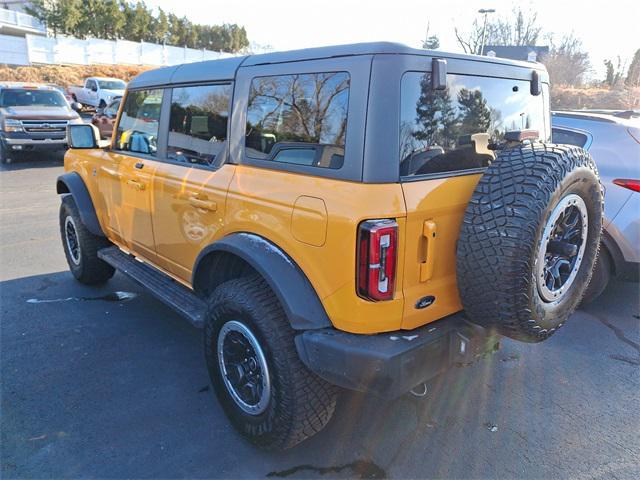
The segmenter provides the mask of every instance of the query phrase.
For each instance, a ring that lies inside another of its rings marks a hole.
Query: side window
[[[222,160],[221,154],[226,146],[229,109],[232,90],[231,85],[209,85],[205,86],[197,86],[174,88],[172,94],[167,154],[169,159],[187,164],[196,164],[208,166],[219,165]]]
[[[501,140],[506,131],[528,129],[538,130],[541,136],[546,131],[544,102],[543,95],[531,96],[529,81],[451,74],[447,76],[447,89],[435,91],[431,89],[430,73],[408,72],[403,76],[401,90],[400,157],[400,173],[401,177],[472,170],[488,166],[495,157],[491,145]]]
[[[163,92],[161,88],[151,90],[138,90],[128,92],[117,128],[115,150],[139,153],[157,156],[157,139]]]
[[[347,115],[350,80],[349,74],[345,72],[301,74],[254,78],[252,82],[249,97],[245,146],[249,157],[285,163],[336,169],[341,168],[344,162],[344,151],[347,123]]]
[[[588,137],[581,133],[575,131],[558,128],[552,128],[552,143],[575,145],[575,146],[584,147],[588,141]]]
[[[86,87],[88,89],[92,89],[96,87],[96,82],[93,80],[87,80]]]

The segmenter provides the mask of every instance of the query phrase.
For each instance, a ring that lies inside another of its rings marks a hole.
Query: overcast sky
[[[192,22],[209,24],[236,23],[246,27],[250,41],[273,46],[277,50],[283,50],[335,44],[383,40],[400,42],[419,48],[429,23],[431,34],[435,34],[440,38],[442,50],[460,52],[453,30],[454,25],[464,28],[471,24],[479,8],[496,8],[494,15],[509,15],[514,5],[537,11],[539,21],[546,32],[552,32],[558,37],[572,32],[581,39],[590,56],[595,77],[601,78],[604,74],[603,60],[619,55],[628,62],[636,49],[640,47],[640,0],[586,0],[580,1],[550,0],[524,1],[502,0],[368,0],[197,0],[147,0],[148,5],[161,7],[180,16],[186,15]]]

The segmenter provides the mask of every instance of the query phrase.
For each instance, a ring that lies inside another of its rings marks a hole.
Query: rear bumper
[[[499,337],[491,334],[483,328],[468,322],[463,314],[457,314],[414,330],[371,335],[352,334],[332,329],[308,330],[296,336],[296,346],[303,363],[312,371],[330,383],[349,389],[373,393],[386,398],[394,398],[407,392],[422,383],[430,380],[453,366],[470,363],[480,355],[498,349]]]

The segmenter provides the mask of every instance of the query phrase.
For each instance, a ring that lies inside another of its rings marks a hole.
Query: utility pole
[[[482,33],[482,38],[480,51],[480,55],[484,55],[485,40],[486,36],[487,16],[490,13],[494,13],[496,9],[481,9],[477,12],[484,15],[484,21]]]

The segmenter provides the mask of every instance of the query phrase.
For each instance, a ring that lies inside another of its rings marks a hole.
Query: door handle
[[[424,221],[422,235],[426,242],[426,258],[420,265],[420,282],[426,282],[432,278],[435,259],[436,230],[436,223],[432,220]]]
[[[135,188],[136,190],[141,191],[145,190],[146,186],[142,183],[136,180],[132,179],[126,181],[127,185],[129,185]]]
[[[191,196],[193,197],[189,197],[189,203],[193,206],[197,208],[206,210],[215,211],[217,210],[217,206],[216,202],[200,198],[196,196]]]

